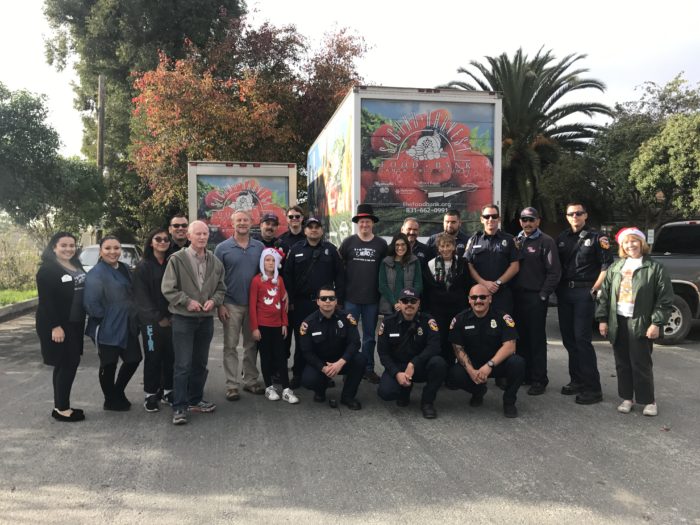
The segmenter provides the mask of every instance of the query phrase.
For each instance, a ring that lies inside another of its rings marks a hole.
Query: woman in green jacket
[[[654,395],[653,368],[651,356],[654,340],[658,338],[670,315],[673,301],[673,293],[671,281],[664,267],[649,257],[650,248],[643,233],[636,228],[625,228],[617,234],[620,259],[608,268],[598,299],[596,314],[601,335],[607,338],[613,345],[618,381],[618,393],[623,400],[616,410],[622,413],[629,413],[636,402],[644,405],[643,414],[647,416],[656,416],[658,411]]]
[[[379,288],[380,296],[379,313],[383,315],[389,315],[398,310],[398,298],[403,288],[413,288],[418,295],[422,294],[423,286],[420,262],[416,256],[412,254],[408,237],[402,233],[397,233],[388,248],[388,255],[382,260],[379,273]]]

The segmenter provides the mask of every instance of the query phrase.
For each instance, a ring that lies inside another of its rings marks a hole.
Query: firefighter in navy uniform
[[[570,228],[562,232],[557,239],[557,245],[562,271],[562,278],[557,290],[559,324],[563,343],[569,355],[569,366],[570,382],[562,388],[561,393],[565,395],[576,395],[576,404],[592,404],[602,401],[602,392],[595,350],[592,344],[592,337],[595,297],[602,284],[607,269],[613,261],[608,237],[586,226],[587,212],[581,203],[572,203],[567,206],[566,213]]]
[[[359,352],[361,344],[356,321],[350,313],[336,309],[337,297],[334,288],[330,286],[324,286],[319,289],[317,300],[318,309],[303,320],[299,329],[301,349],[305,362],[302,378],[302,386],[314,391],[314,402],[325,402],[325,393],[330,381],[338,374],[346,376],[341,395],[340,402],[351,410],[361,410],[361,403],[355,398],[366,367],[366,357]],[[334,408],[335,400],[329,400]]]
[[[404,407],[409,404],[413,383],[425,382],[421,399],[421,408],[424,418],[433,419],[438,416],[434,406],[437,392],[445,380],[447,372],[447,364],[440,354],[440,341],[437,322],[427,314],[419,311],[420,301],[417,293],[411,288],[402,289],[399,299],[399,311],[385,318],[379,328],[378,351],[381,362],[385,369],[380,379],[378,390],[379,397],[387,401],[396,400],[398,406]]]
[[[525,362],[523,358],[515,354],[517,334],[515,323],[509,314],[491,308],[492,296],[485,286],[477,284],[469,291],[469,301],[471,308],[461,312],[451,321],[449,337],[458,362],[449,369],[447,383],[450,388],[462,389],[471,393],[470,407],[480,407],[487,389],[486,382],[489,377],[504,378],[506,385],[503,397],[503,410],[506,417],[513,418],[518,416],[516,405],[517,392],[524,379],[525,371]]]
[[[316,300],[320,287],[326,285],[332,285],[339,291],[344,290],[344,270],[336,246],[323,240],[324,231],[321,221],[314,217],[308,217],[304,229],[306,240],[297,243],[289,250],[283,270],[283,276],[290,303],[290,323],[294,330],[295,340],[295,350],[292,379],[290,383],[290,389],[298,388],[304,367],[304,362],[299,339],[299,328],[303,320],[317,309]],[[338,304],[343,304],[343,297],[339,293]]]

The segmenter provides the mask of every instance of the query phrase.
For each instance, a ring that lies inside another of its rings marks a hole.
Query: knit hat
[[[277,285],[278,279],[279,268],[281,267],[281,262],[283,255],[278,249],[272,248],[265,248],[262,252],[260,259],[259,266],[262,277],[262,282],[267,281],[269,277],[265,274],[264,263],[266,256],[272,256],[275,261],[274,271],[274,275],[271,282]]]

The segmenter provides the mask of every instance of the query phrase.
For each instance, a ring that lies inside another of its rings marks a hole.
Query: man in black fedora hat
[[[380,237],[374,235],[373,230],[374,224],[380,220],[374,214],[372,206],[368,204],[360,204],[357,208],[357,213],[351,220],[357,224],[358,233],[350,236],[343,240],[339,249],[339,253],[345,267],[345,300],[344,309],[352,314],[354,318],[361,321],[362,327],[362,345],[361,352],[367,359],[367,368],[364,378],[375,384],[379,383],[379,378],[374,369],[375,333],[378,315],[378,304],[379,300],[378,279],[380,265],[387,252],[387,242]]]

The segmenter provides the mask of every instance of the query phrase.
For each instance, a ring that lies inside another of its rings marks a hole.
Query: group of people
[[[180,214],[172,217],[167,228],[153,229],[146,239],[143,259],[132,274],[120,260],[120,240],[108,235],[100,241],[100,262],[86,274],[79,262],[75,237],[66,231],[55,234],[44,252],[37,278],[39,297],[37,328],[45,363],[54,366],[54,418],[60,421],[81,421],[84,411],[70,407],[70,392],[83,349],[83,332],[95,342],[100,360],[99,377],[106,410],[129,410],[125,388],[144,357],[144,410],[155,413],[164,402],[173,407],[173,424],[187,424],[189,413],[213,413],[215,404],[203,398],[215,315],[224,328],[223,358],[226,400],[238,401],[242,391],[296,404],[300,385],[313,391],[313,401],[323,402],[337,375],[345,375],[339,402],[354,411],[362,408],[356,394],[363,379],[377,385],[379,398],[407,407],[414,383],[424,383],[420,405],[424,418],[437,418],[435,400],[441,387],[469,391],[471,406],[481,406],[490,376],[503,391],[503,414],[517,418],[517,393],[524,383],[530,396],[542,395],[548,387],[546,321],[549,296],[556,291],[562,341],[568,353],[570,381],[560,391],[582,405],[601,402],[602,392],[592,336],[593,319],[599,320],[600,333],[613,343],[621,403],[617,410],[628,414],[637,402],[648,416],[657,415],[651,355],[653,346],[670,314],[673,297],[670,280],[663,267],[648,257],[649,249],[642,231],[627,227],[618,233],[620,260],[613,262],[609,238],[587,226],[587,211],[581,203],[569,203],[565,213],[570,226],[555,240],[540,230],[539,211],[529,206],[519,213],[521,232],[515,237],[501,230],[499,208],[491,203],[480,210],[483,229],[469,237],[462,231],[459,211],[445,212],[442,231],[421,244],[419,219],[408,216],[390,243],[373,233],[379,219],[369,204],[359,204],[353,220],[358,229],[337,247],[324,239],[323,222],[294,206],[287,210],[287,232],[277,238],[278,218],[273,213],[262,216],[259,234],[253,235],[251,214],[240,209],[232,213],[233,236],[208,251],[209,226]],[[381,377],[375,371],[375,348],[383,369]],[[291,380],[287,364],[295,341]],[[239,360],[239,341],[244,351]]]

